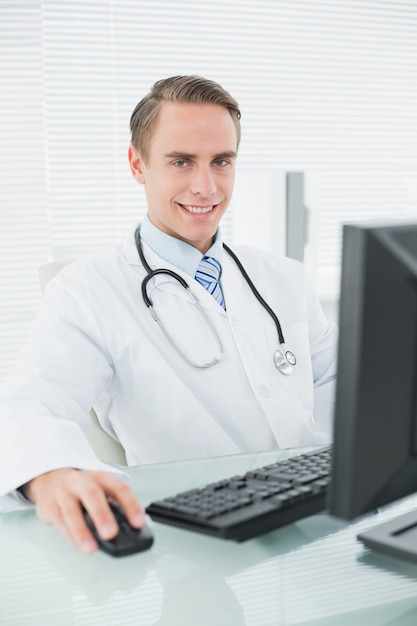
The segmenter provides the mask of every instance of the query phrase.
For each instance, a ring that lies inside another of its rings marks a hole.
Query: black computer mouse
[[[114,557],[125,556],[149,549],[153,543],[153,536],[151,531],[148,526],[137,529],[130,525],[121,506],[116,503],[109,502],[109,505],[116,519],[119,528],[119,532],[114,539],[106,540],[100,537],[87,511],[83,511],[86,522],[98,544],[101,550]]]

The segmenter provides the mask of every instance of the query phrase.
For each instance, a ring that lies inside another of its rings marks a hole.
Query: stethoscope
[[[162,268],[152,270],[145,258],[140,235],[140,227],[137,227],[135,234],[136,247],[142,264],[147,273],[141,284],[142,297],[153,318],[158,324],[168,341],[180,356],[192,367],[200,369],[208,368],[221,361],[224,357],[222,342],[213,324],[196,296],[191,290],[187,282],[178,274],[170,269]],[[199,364],[193,362],[177,345],[158,316],[154,308],[153,303],[147,292],[147,287],[150,280],[161,273],[173,278],[184,288],[198,308],[217,344],[219,349],[219,354],[210,362]],[[286,349],[285,341],[280,322],[275,313],[259,293],[237,256],[224,242],[223,247],[236,264],[255,297],[272,318],[276,326],[280,345],[273,355],[273,360],[276,367],[281,374],[290,375],[293,371],[296,361],[294,353]]]

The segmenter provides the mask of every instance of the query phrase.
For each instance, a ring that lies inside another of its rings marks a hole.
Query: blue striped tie
[[[225,307],[225,301],[220,283],[221,267],[217,260],[212,257],[203,257],[197,270],[195,278],[216,300],[224,309]]]

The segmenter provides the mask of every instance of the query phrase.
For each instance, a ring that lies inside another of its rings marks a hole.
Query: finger
[[[117,534],[118,528],[115,518],[109,508],[106,495],[96,478],[90,472],[79,472],[71,475],[71,479],[60,484],[60,488],[55,495],[55,502],[59,510],[60,517],[59,524],[75,546],[85,552],[91,552],[97,547],[97,543],[92,534],[85,519],[83,508],[87,511],[99,535],[105,540],[113,539]]]
[[[80,500],[72,495],[66,494],[59,503],[59,517],[56,523],[61,529],[73,545],[79,550],[87,554],[94,552],[98,548],[98,544],[86,522]]]
[[[78,483],[75,490],[76,497],[81,505],[87,512],[97,532],[103,540],[108,540],[112,539],[118,534],[118,527],[117,522],[110,508],[104,484],[100,484],[97,476],[92,472],[80,472]],[[84,517],[82,512],[83,523],[87,526]]]
[[[124,511],[129,522],[134,528],[140,528],[145,525],[146,521],[145,513],[138,500],[136,495],[129,485],[114,476],[101,472],[94,472],[98,482],[102,486],[108,497],[119,503]]]

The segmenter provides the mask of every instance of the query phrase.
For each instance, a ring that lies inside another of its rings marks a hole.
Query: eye
[[[225,167],[230,162],[225,159],[216,159],[218,160],[214,161],[214,165],[217,167]]]
[[[174,166],[181,168],[181,167],[185,167],[188,163],[185,159],[180,159],[174,162]]]

